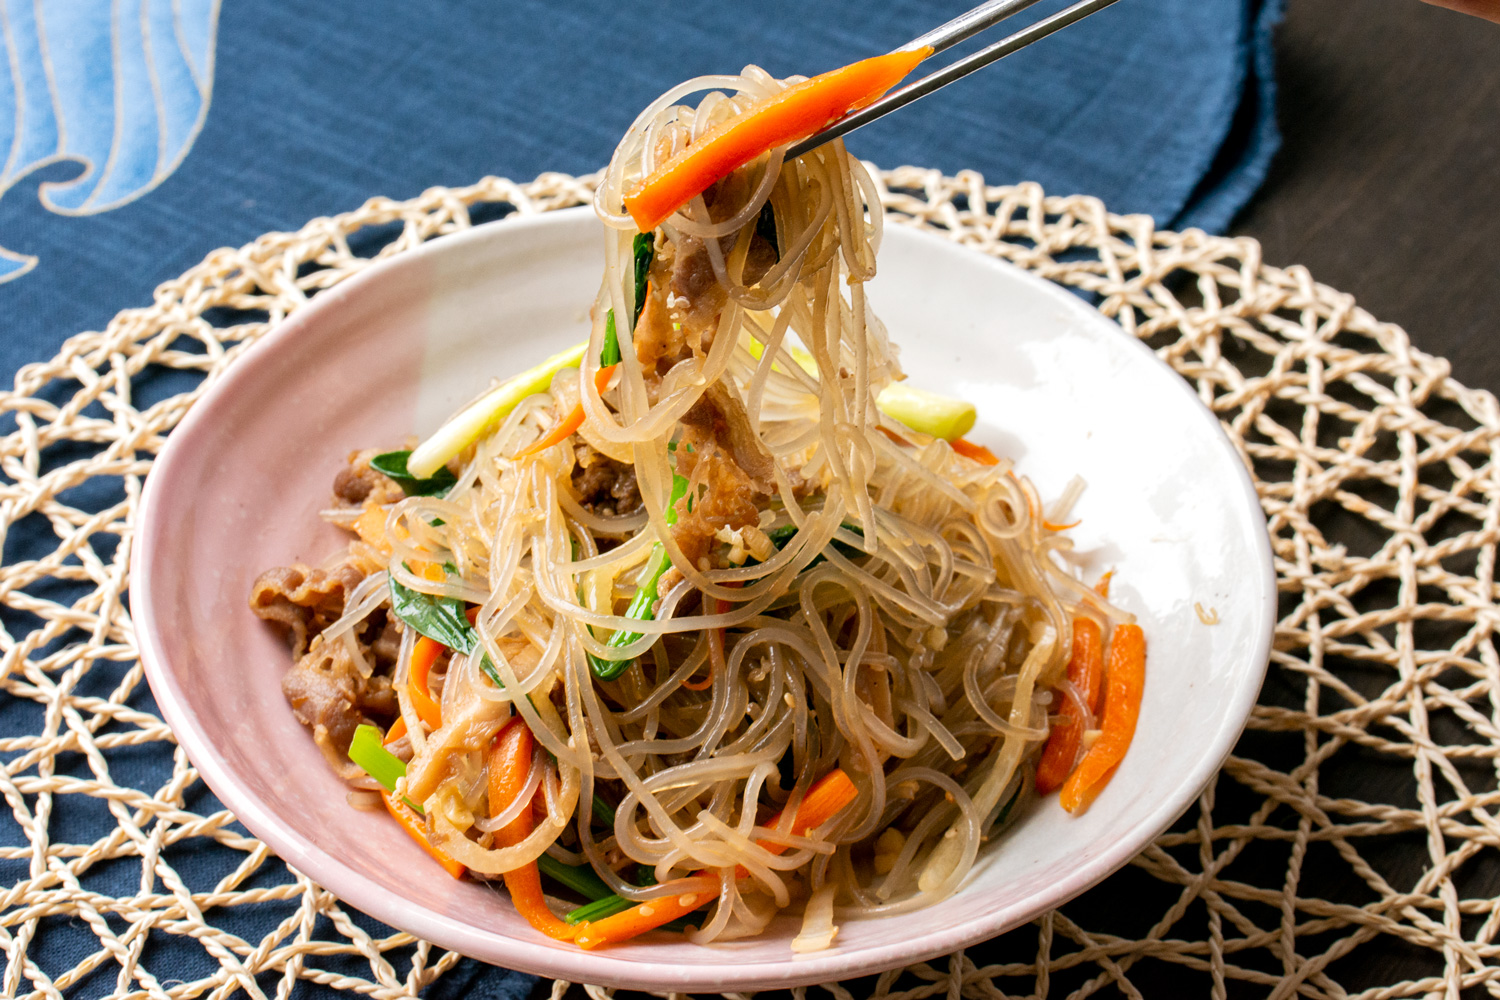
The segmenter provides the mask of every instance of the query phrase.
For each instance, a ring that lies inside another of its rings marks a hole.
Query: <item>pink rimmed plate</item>
[[[290,661],[283,642],[246,608],[250,583],[262,569],[298,560],[317,564],[345,540],[316,516],[329,501],[331,479],[350,451],[429,432],[496,374],[515,372],[584,337],[603,265],[601,226],[586,208],[487,224],[404,253],[322,293],[257,344],[210,389],[174,432],[147,481],[132,564],[131,601],[142,661],[164,716],[204,779],[244,824],[290,864],[373,917],[462,953],[519,970],[582,982],[661,991],[739,991],[822,982],[899,967],[965,947],[1029,920],[1085,890],[1130,860],[1191,803],[1229,752],[1260,689],[1275,619],[1275,579],[1263,515],[1245,468],[1216,421],[1184,382],[1143,346],[1062,288],[928,232],[889,226],[869,299],[890,330],[913,383],[973,400],[981,417],[971,437],[1016,460],[1046,498],[1056,496],[1076,473],[1087,481],[1074,532],[1088,579],[1113,567],[1115,601],[1140,616],[1150,644],[1147,687],[1136,741],[1113,781],[1085,815],[1072,818],[1047,799],[987,851],[959,894],[914,916],[848,921],[829,951],[795,957],[788,947],[797,921],[780,919],[757,939],[703,949],[663,935],[592,953],[552,941],[531,930],[501,891],[449,878],[383,814],[358,812],[283,699],[278,684]]]

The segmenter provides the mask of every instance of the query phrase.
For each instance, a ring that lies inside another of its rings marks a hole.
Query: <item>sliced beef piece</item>
[[[702,241],[692,237],[678,237],[669,285],[672,294],[674,319],[681,324],[681,332],[686,343],[697,344],[704,353],[711,347],[719,315],[728,300],[728,293],[718,282],[706,247]]]
[[[286,627],[294,658],[301,657],[307,650],[311,639],[342,615],[346,597],[365,577],[361,570],[347,562],[327,570],[298,563],[265,571],[253,583],[249,603],[251,610],[260,617]]]
[[[334,479],[333,490],[335,499],[345,506],[392,503],[402,499],[404,493],[399,485],[393,480],[371,468],[369,464],[370,459],[381,453],[377,448],[350,453],[346,467],[339,470]]]
[[[578,445],[577,449],[578,463],[571,474],[571,481],[582,506],[599,516],[622,516],[636,512],[642,504],[634,467],[614,460],[586,445]]]
[[[760,233],[760,218],[749,221],[744,229],[718,238],[721,251],[727,263],[737,242],[747,228],[751,234],[743,270],[737,279],[747,287],[755,285],[778,261],[778,250]],[[710,217],[715,222],[723,222],[738,212],[754,194],[750,176],[744,171],[735,171],[706,190],[704,196]],[[734,273],[730,268],[729,272],[732,277]]]
[[[678,522],[672,529],[674,539],[692,565],[701,567],[700,561],[713,546],[715,533],[724,526],[736,530],[758,523],[759,513],[758,501],[764,494],[734,460],[717,448],[711,447],[694,453],[678,450],[679,472],[685,467],[703,465],[699,480],[706,488],[687,511],[685,501],[678,504]]]
[[[383,608],[372,613],[360,630],[360,646],[372,661],[377,673],[393,674],[398,658],[402,635],[402,627],[398,619]]]
[[[756,284],[778,261],[777,252],[771,243],[757,233],[753,236],[747,255],[743,275],[744,283],[748,286]]]
[[[663,376],[676,364],[697,353],[706,353],[712,346],[721,313],[729,298],[726,290],[718,281],[705,242],[695,237],[681,235],[659,250],[651,270],[651,290],[633,335],[637,358],[645,368],[650,386],[652,374]],[[752,234],[742,275],[745,285],[753,285],[777,262],[776,248],[756,232],[754,222],[749,224]],[[719,222],[748,198],[749,191],[724,191],[723,182],[708,192],[710,216]],[[731,232],[717,241],[726,261],[730,259],[739,234]]]
[[[633,341],[637,358],[642,365],[648,390],[654,388],[675,363],[690,356],[680,325],[676,324],[666,303],[666,296],[656,292],[653,284],[653,293],[648,296],[633,335]]]
[[[343,640],[329,642],[316,641],[282,678],[282,690],[299,722],[311,729],[315,740],[328,758],[342,771],[341,764],[347,761],[347,752],[355,730],[360,724],[375,724],[383,727],[393,719],[399,709],[389,676],[377,673],[368,678],[361,675]]]
[[[696,238],[681,236],[658,255],[651,272],[651,290],[633,334],[636,354],[647,375],[663,376],[676,364],[693,356],[694,352],[705,353],[711,348],[721,312],[728,299],[726,290],[718,283],[704,244]]]
[[[709,385],[703,394],[681,419],[686,431],[685,439],[699,450],[710,443],[727,453],[762,493],[770,493],[774,488],[774,461],[752,428],[746,408],[731,385],[721,380]]]

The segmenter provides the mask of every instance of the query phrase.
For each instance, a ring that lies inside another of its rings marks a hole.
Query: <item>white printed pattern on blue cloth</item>
[[[76,162],[84,168],[76,178],[41,185],[40,200],[51,212],[85,216],[117,208],[152,190],[172,173],[188,153],[210,107],[220,0],[0,0],[7,67],[0,75],[0,197],[28,173],[55,162]],[[37,258],[0,248],[0,283],[20,276],[35,267]]]

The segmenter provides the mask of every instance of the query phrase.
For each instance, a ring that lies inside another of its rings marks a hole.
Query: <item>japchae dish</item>
[[[337,473],[328,520],[352,532],[350,544],[319,567],[292,565],[261,574],[250,598],[254,612],[286,627],[296,661],[282,683],[292,709],[363,808],[385,809],[453,875],[503,881],[518,911],[541,933],[593,949],[663,927],[699,944],[757,935],[782,911],[801,917],[795,950],[828,948],[845,918],[916,911],[960,887],[985,843],[1052,790],[1070,812],[1086,807],[1122,759],[1136,724],[1146,657],[1140,629],[1069,568],[1066,518],[1081,482],[1046,508],[1029,482],[964,434],[975,424],[974,406],[906,386],[895,347],[865,300],[883,230],[877,185],[838,140],[787,160],[786,145],[891,87],[922,55],[896,52],[809,80],[776,80],[759,69],[686,81],[646,108],[621,142],[597,190],[608,258],[588,341],[494,385],[413,450],[359,452]]]

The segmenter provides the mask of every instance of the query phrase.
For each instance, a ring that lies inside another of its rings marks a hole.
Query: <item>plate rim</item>
[[[898,968],[961,949],[1010,930],[1072,899],[1123,867],[1191,805],[1229,756],[1252,710],[1265,676],[1274,635],[1278,595],[1274,562],[1265,516],[1248,469],[1217,418],[1184,380],[1143,343],[1065,288],[996,256],[985,254],[897,216],[887,216],[888,230],[969,255],[1021,282],[1104,335],[1124,338],[1123,350],[1136,350],[1166,370],[1199,419],[1208,420],[1216,445],[1226,451],[1252,528],[1262,588],[1255,612],[1263,624],[1250,665],[1240,674],[1225,717],[1238,723],[1224,726],[1187,776],[1133,829],[1067,875],[1057,896],[1044,903],[1022,899],[1012,906],[890,944],[844,953],[840,949],[751,965],[735,965],[732,951],[717,965],[687,966],[616,958],[605,952],[543,948],[497,932],[485,931],[437,912],[407,906],[273,816],[255,795],[243,790],[193,715],[157,641],[159,616],[151,597],[152,555],[160,493],[216,402],[278,345],[290,341],[325,312],[395,269],[419,267],[432,256],[461,253],[466,245],[495,238],[495,234],[539,227],[575,225],[594,210],[586,205],[503,218],[426,241],[413,249],[370,264],[357,274],[320,293],[249,347],[241,359],[207,384],[201,396],[172,431],[146,478],[132,540],[129,597],[140,662],[164,719],[203,780],[240,822],[282,858],[342,900],[384,922],[462,954],[535,975],[627,988],[683,991],[788,988]]]

